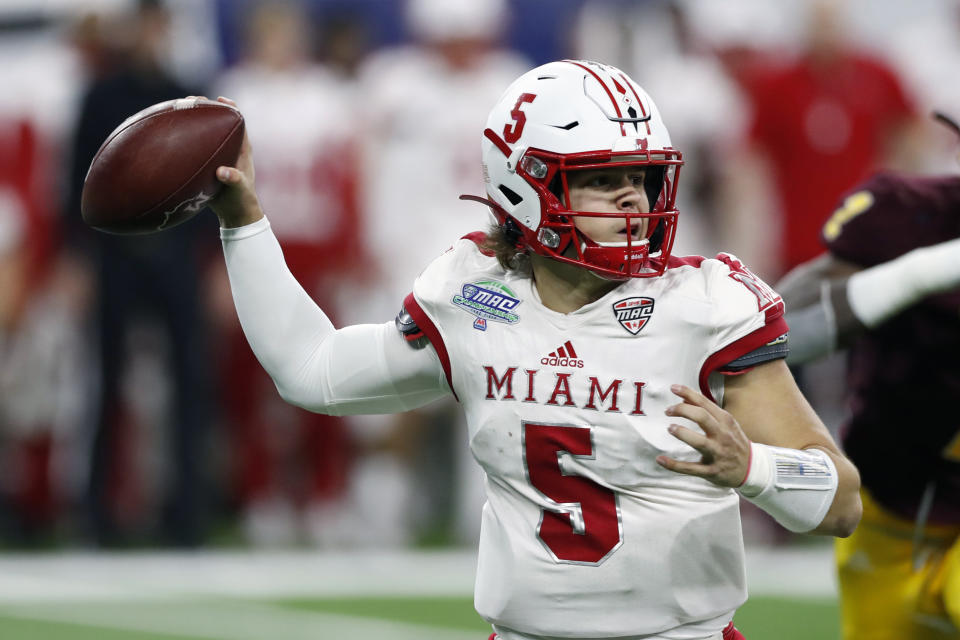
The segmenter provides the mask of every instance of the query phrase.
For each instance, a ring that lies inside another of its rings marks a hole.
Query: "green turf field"
[[[67,551],[32,554],[0,554],[0,640],[486,640],[491,630],[472,608],[476,555],[472,549],[398,551],[354,550],[321,551],[305,550],[277,550],[102,552]],[[749,640],[836,640],[838,626],[831,547],[822,545],[812,548],[750,548],[747,554],[748,587],[753,595],[734,620]]]
[[[220,599],[187,603],[182,601],[139,603],[96,602],[59,605],[52,603],[21,605],[7,603],[0,608],[0,638],[14,640],[244,640],[256,638],[291,640],[310,637],[320,640],[393,640],[397,638],[445,638],[486,640],[490,627],[474,613],[471,598],[351,598],[250,601]],[[748,640],[831,640],[838,637],[837,607],[833,601],[755,597],[737,613],[736,623]]]
[[[838,637],[838,610],[835,602],[830,600],[796,600],[757,597],[752,599],[737,612],[736,624],[749,640],[762,640],[766,639],[787,640],[833,639]],[[285,606],[352,615],[380,617],[393,620],[468,630],[489,631],[489,626],[474,612],[470,598],[431,599],[384,599],[318,600],[296,600],[279,602],[280,606]]]

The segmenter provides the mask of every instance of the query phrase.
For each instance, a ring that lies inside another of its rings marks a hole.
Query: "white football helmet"
[[[674,206],[682,154],[671,146],[669,135],[650,96],[623,72],[612,66],[588,61],[566,60],[546,64],[524,74],[507,89],[488,117],[482,145],[482,164],[488,199],[463,196],[488,203],[510,239],[516,238],[518,246],[557,260],[581,265],[608,278],[651,277],[662,275],[673,245],[678,213]],[[626,212],[608,213],[569,210],[568,172],[617,166],[635,166],[645,168],[645,187],[651,211],[647,213]],[[597,243],[575,228],[574,219],[578,217],[623,217],[628,229],[640,218],[649,219],[647,237],[637,241],[628,235],[624,243]]]

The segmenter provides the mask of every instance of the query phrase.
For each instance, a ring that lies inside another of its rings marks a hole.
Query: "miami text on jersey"
[[[646,415],[642,409],[644,382],[632,381],[632,390],[622,379],[615,379],[604,385],[597,376],[577,373],[552,372],[555,378],[548,399],[544,402],[547,393],[538,393],[535,382],[539,369],[524,369],[522,374],[517,374],[519,367],[515,366],[508,367],[499,375],[493,366],[483,365],[486,374],[487,388],[485,399],[499,401],[512,401],[519,400],[556,406],[569,406],[608,412],[625,412],[621,407],[621,387],[625,394],[633,392],[632,403],[623,406],[630,409],[629,415]],[[514,377],[516,373],[518,379],[518,391],[522,387],[521,395],[514,395]],[[541,386],[551,387],[550,382],[545,381]]]

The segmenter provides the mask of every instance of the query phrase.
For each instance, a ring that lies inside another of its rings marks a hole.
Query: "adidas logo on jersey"
[[[568,340],[561,346],[547,356],[541,359],[541,364],[551,366],[583,368],[584,364],[583,360],[578,359],[576,352],[570,340]]]

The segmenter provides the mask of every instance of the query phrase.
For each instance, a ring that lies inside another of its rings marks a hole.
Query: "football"
[[[233,106],[199,97],[192,97],[158,103],[129,117],[108,136],[93,159],[86,175],[81,198],[81,215],[86,224],[98,230],[118,234],[143,234],[169,229],[192,218],[217,194],[221,186],[215,175],[216,168],[222,165],[233,166],[238,157],[244,133],[243,115]]]

